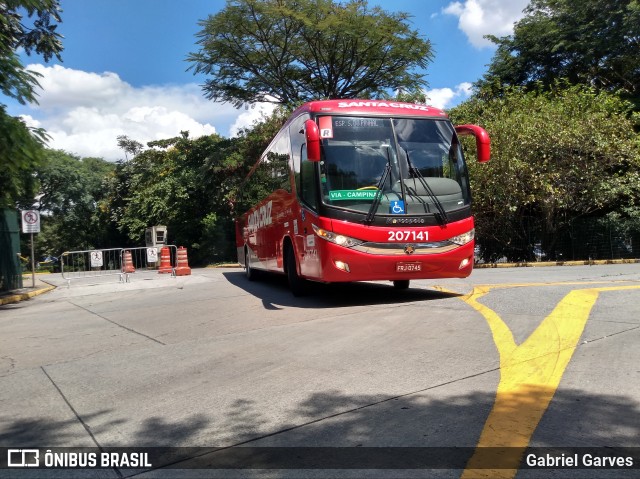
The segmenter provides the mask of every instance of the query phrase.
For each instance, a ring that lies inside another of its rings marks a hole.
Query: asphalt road
[[[388,282],[315,286],[308,297],[294,298],[281,277],[269,277],[249,283],[240,269],[194,269],[192,276],[171,278],[164,275],[132,276],[130,283],[117,283],[117,277],[72,282],[70,287],[56,274],[46,280],[59,286],[53,291],[24,302],[0,307],[0,447],[203,447],[334,447],[391,452],[406,448],[457,447],[466,454],[464,465],[451,469],[349,469],[257,470],[186,469],[194,460],[214,461],[215,454],[195,448],[175,469],[138,469],[114,468],[74,471],[0,469],[0,477],[514,477],[640,477],[636,455],[634,469],[563,469],[515,468],[487,469],[475,452],[487,447],[640,447],[640,264],[477,270],[465,280],[414,281],[408,291],[395,291]]]

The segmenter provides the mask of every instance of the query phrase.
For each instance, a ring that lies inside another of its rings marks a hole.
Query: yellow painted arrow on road
[[[475,452],[462,475],[461,479],[482,478],[510,479],[516,475],[521,458],[520,454],[508,454],[508,469],[486,469],[487,456],[481,448],[526,448],[539,422],[553,397],[565,370],[577,346],[593,306],[601,292],[640,289],[640,285],[604,287],[573,290],[564,297],[529,337],[520,345],[516,344],[512,332],[496,312],[479,302],[491,289],[509,287],[509,285],[477,286],[472,293],[461,298],[483,315],[490,327],[500,357],[500,379],[494,404],[482,432]],[[510,287],[526,286],[519,284]]]

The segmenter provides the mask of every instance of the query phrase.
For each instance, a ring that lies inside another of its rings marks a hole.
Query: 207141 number
[[[401,241],[399,242],[408,241],[428,241],[428,231],[404,230],[393,230],[388,232],[388,241]]]

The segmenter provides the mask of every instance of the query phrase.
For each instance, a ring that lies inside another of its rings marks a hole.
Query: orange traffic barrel
[[[160,257],[160,266],[158,270],[158,274],[173,273],[173,269],[171,265],[171,256],[169,247],[165,246],[161,248]]]
[[[135,272],[135,268],[133,264],[131,252],[127,250],[124,252],[122,270],[123,273],[133,273]]]
[[[177,262],[176,273],[175,271],[176,276],[191,275],[191,269],[188,264],[187,249],[181,246],[177,251]]]

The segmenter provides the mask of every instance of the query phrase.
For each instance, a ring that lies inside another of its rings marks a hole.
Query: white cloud
[[[441,109],[445,109],[466,99],[471,95],[472,83],[464,82],[455,87],[455,89],[447,88],[438,88],[426,90],[427,102],[428,105]]]
[[[34,128],[40,128],[42,127],[41,122],[40,122],[29,115],[21,115],[20,118],[27,125]]]
[[[70,108],[91,104],[112,105],[118,101],[122,96],[130,95],[133,89],[130,85],[122,81],[116,73],[106,72],[100,74],[70,69],[57,65],[48,67],[41,64],[31,64],[26,69],[42,75],[38,80],[43,90],[39,92],[38,100],[42,109],[50,109],[59,107]]]
[[[230,124],[238,118],[239,112],[233,106],[216,104],[204,98],[197,84],[135,87],[125,82],[116,73],[106,72],[101,74],[71,69],[56,65],[51,67],[35,64],[27,68],[41,74],[39,81],[42,87],[38,97],[39,105],[31,107],[31,111],[21,117],[30,125],[44,127],[51,138],[48,147],[56,149],[61,149],[84,157],[93,156],[113,161],[124,158],[124,154],[117,146],[117,136],[125,135],[144,144],[150,141],[178,136],[181,131],[188,131],[192,138],[219,132],[225,135]]]
[[[263,117],[271,114],[276,106],[272,103],[259,103],[248,109],[237,110],[233,106],[211,102],[203,97],[200,86],[196,84],[134,87],[124,81],[115,73],[106,72],[101,74],[71,69],[60,66],[46,66],[35,64],[27,68],[41,74],[39,81],[42,87],[38,97],[39,105],[29,105],[21,117],[30,126],[44,128],[50,137],[49,147],[63,150],[84,157],[99,157],[112,161],[124,159],[125,153],[117,147],[117,136],[124,135],[143,144],[150,141],[174,137],[186,130],[192,138],[217,132],[231,136],[237,135],[240,129],[251,126]],[[471,84],[463,83],[453,88],[439,88],[425,91],[429,104],[444,109],[469,97]]]
[[[482,37],[486,35],[505,36],[513,33],[513,24],[524,16],[523,9],[529,4],[529,0],[464,0],[464,2],[458,1],[452,2],[443,9],[443,13],[453,15],[459,18],[458,26],[467,36],[472,45],[480,49],[494,44]]]
[[[251,127],[255,123],[272,114],[276,107],[274,103],[265,102],[261,103],[258,103],[251,106],[238,116],[230,128],[230,136],[237,136],[240,130],[247,127]]]

